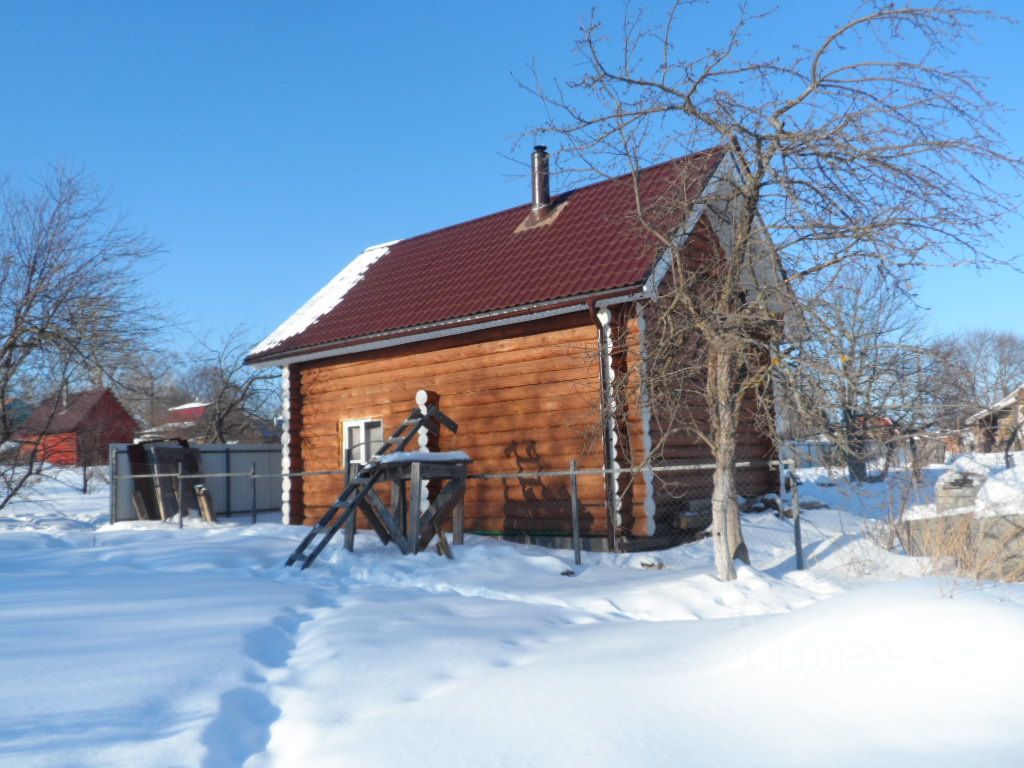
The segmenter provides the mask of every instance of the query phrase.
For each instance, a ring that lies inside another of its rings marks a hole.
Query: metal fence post
[[[178,515],[179,519],[178,524],[179,529],[183,529],[183,521],[185,510],[182,475],[183,473],[183,463],[179,461],[178,466],[177,486],[178,494]]]
[[[224,450],[225,464],[225,512],[229,515],[233,510],[231,496],[232,473],[231,464],[231,457],[230,446],[225,444]]]
[[[109,511],[109,524],[115,523],[119,486],[117,476],[117,451],[113,444],[108,446],[110,482],[109,480],[110,493],[108,501]]]
[[[582,560],[581,555],[581,545],[579,511],[578,483],[577,478],[577,462],[574,458],[570,463],[571,510],[572,532],[572,540],[574,555],[574,561],[576,565],[581,565]]]
[[[252,522],[254,525],[257,521],[257,498],[256,475],[256,464],[254,461],[251,465],[251,508]]]
[[[793,468],[790,472],[790,476],[792,487],[792,509],[794,528],[794,542],[796,562],[796,569],[803,570],[805,566],[804,561],[804,556],[802,548],[802,542],[798,485],[795,470],[796,465],[794,460]]]

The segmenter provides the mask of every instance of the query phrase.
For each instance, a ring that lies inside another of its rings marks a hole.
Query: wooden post
[[[256,464],[254,461],[251,465],[251,515],[253,524],[257,523],[257,494],[256,471]]]
[[[392,515],[397,524],[402,535],[407,535],[408,531],[408,524],[407,511],[405,508],[405,496],[404,483],[400,478],[391,481],[391,509]]]
[[[350,552],[354,552],[354,540],[356,532],[357,516],[357,510],[352,508],[346,521],[344,535],[344,548]],[[345,472],[346,484],[351,481],[351,464],[348,455],[345,456]]]
[[[791,470],[790,475],[792,486],[792,507],[794,530],[794,542],[796,562],[796,569],[803,570],[805,566],[802,545],[799,499],[799,493],[796,474]],[[794,461],[794,470],[796,465]]]
[[[573,459],[570,464],[571,506],[572,534],[572,539],[574,554],[574,561],[576,565],[581,565],[581,544],[579,510],[578,485],[577,480],[577,461]]]
[[[183,520],[185,512],[182,475],[183,473],[183,462],[179,462],[178,465],[177,489],[178,503],[179,529],[183,529]]]
[[[422,496],[421,467],[420,462],[412,462],[410,466],[409,493],[410,497],[409,506],[409,527],[408,540],[411,545],[409,554],[416,554],[420,530],[421,500]]]
[[[212,500],[209,490],[206,485],[198,484],[194,486],[201,519],[209,523],[216,523],[217,519]]]
[[[160,474],[158,465],[153,464],[151,478],[154,488],[154,497],[156,504],[156,509],[157,515],[160,519],[162,523],[167,519],[164,513],[164,508],[159,487]]]
[[[464,545],[464,502],[466,479],[465,465],[463,465],[458,479],[463,483],[463,487],[453,511],[452,526],[453,524],[453,545]]]

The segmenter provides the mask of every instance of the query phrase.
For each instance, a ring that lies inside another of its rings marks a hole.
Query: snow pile
[[[932,503],[934,496],[935,483],[948,468],[944,465],[935,465],[924,468],[921,482],[915,482],[906,470],[891,470],[887,482],[869,483],[860,483],[848,480],[845,469],[821,467],[802,468],[797,472],[801,482],[799,493],[802,511],[816,507],[835,510],[843,510],[859,518],[869,520],[894,520],[899,518],[902,511],[912,506]]]
[[[1006,515],[1024,515],[1024,466],[1013,467],[992,473],[982,485],[979,491],[975,504],[975,516],[984,517]]]
[[[396,592],[386,604],[357,592],[346,601],[346,613],[316,608],[295,649],[302,661],[281,672],[273,701],[283,715],[272,725],[264,765],[333,765],[342,754],[346,765],[678,766],[797,765],[864,766],[1017,765],[1024,742],[1018,726],[1024,667],[1018,660],[1024,619],[1019,593],[1009,605],[984,592],[944,595],[944,584],[932,579],[870,586],[793,612],[710,621],[627,621],[558,606]]]
[[[445,451],[439,452],[417,451],[397,452],[374,457],[370,463],[385,464],[412,462],[450,463],[471,462],[471,457],[463,451]]]
[[[1019,462],[1011,468],[1005,468],[1004,454],[976,454],[956,457],[949,465],[948,470],[937,479],[939,485],[963,484],[978,488],[977,494],[971,506],[961,506],[939,510],[934,503],[913,505],[908,508],[901,519],[909,521],[948,516],[969,515],[979,518],[1012,515],[1024,515],[1024,463]]]
[[[1005,468],[1005,454],[1002,452],[992,452],[990,453],[974,453],[961,455],[952,460],[952,464],[955,464],[957,460],[961,458],[969,460],[972,464],[979,465],[985,468],[985,473],[1004,468]],[[1014,459],[1014,464],[1019,464],[1024,463],[1024,452],[1014,452],[1010,454]]]
[[[326,285],[253,349],[249,354],[257,354],[268,350],[306,329],[322,316],[341,303],[347,293],[358,283],[373,264],[386,254],[399,241],[395,240],[368,248],[353,260]]]
[[[949,480],[958,475],[970,478],[977,484],[982,480],[988,476],[992,467],[986,462],[979,461],[978,456],[964,455],[960,455],[953,459],[949,465],[950,469],[947,473],[943,475],[939,482]]]

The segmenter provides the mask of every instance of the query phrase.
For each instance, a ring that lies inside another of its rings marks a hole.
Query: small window
[[[343,422],[342,429],[343,440],[342,453],[342,461],[343,467],[347,462],[354,468],[358,468],[370,460],[383,444],[383,422],[379,419],[361,419]]]

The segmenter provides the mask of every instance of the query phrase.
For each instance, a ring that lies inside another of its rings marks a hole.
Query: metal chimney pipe
[[[532,211],[535,218],[540,219],[546,214],[550,204],[549,163],[549,157],[545,146],[539,145],[534,147],[532,155]]]

